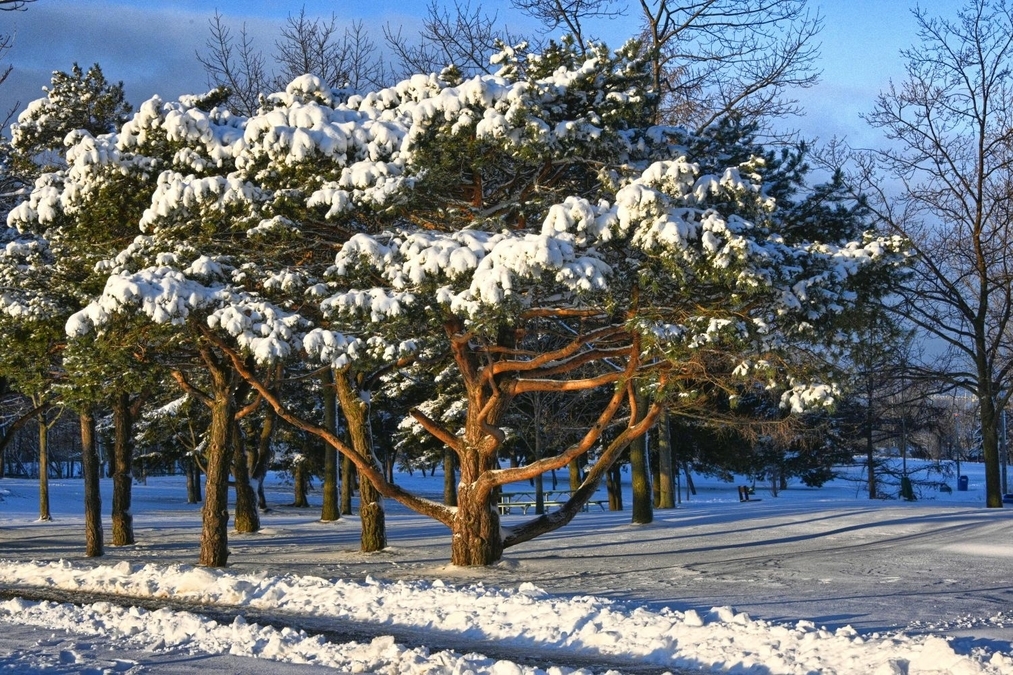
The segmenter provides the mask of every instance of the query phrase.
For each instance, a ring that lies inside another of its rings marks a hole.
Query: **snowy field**
[[[450,568],[448,531],[388,501],[389,549],[375,555],[358,553],[358,519],[349,516],[329,525],[317,521],[319,510],[289,508],[290,488],[278,482],[268,488],[272,511],[264,516],[262,533],[230,536],[230,567],[225,570],[198,569],[199,506],[186,504],[182,478],[153,478],[134,487],[136,545],[108,550],[104,559],[84,559],[81,480],[52,481],[54,522],[37,522],[37,489],[33,481],[0,479],[0,586],[9,591],[0,605],[0,672],[100,673],[283,673],[342,672],[495,674],[591,672],[699,672],[912,675],[919,673],[1013,673],[1013,531],[1010,510],[985,510],[981,465],[969,464],[970,490],[945,493],[926,487],[917,503],[867,500],[851,482],[837,481],[820,490],[794,485],[776,497],[758,487],[755,502],[739,503],[735,485],[699,478],[699,493],[673,511],[658,511],[652,526],[630,526],[628,512],[589,511],[561,531],[507,550],[503,561],[489,569]],[[20,586],[136,597],[113,605],[106,596],[78,605],[17,599]],[[417,476],[398,481],[438,495],[443,478]],[[172,608],[140,609],[143,598],[171,599]],[[110,485],[104,484],[103,510],[108,513]],[[503,516],[506,526],[524,516]]]

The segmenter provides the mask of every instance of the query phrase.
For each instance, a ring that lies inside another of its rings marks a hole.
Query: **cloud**
[[[48,85],[54,70],[69,71],[75,61],[84,68],[98,62],[109,81],[123,81],[128,99],[135,107],[156,93],[168,101],[182,94],[203,92],[209,88],[204,70],[195,57],[196,51],[204,51],[214,6],[207,3],[166,0],[150,0],[131,4],[131,0],[109,0],[81,2],[74,0],[47,0],[29,5],[26,12],[4,13],[1,30],[15,33],[15,45],[0,63],[12,63],[14,72],[0,88],[0,118],[16,105],[18,110],[43,95],[42,87]],[[223,0],[219,9],[235,35],[244,24],[258,46],[270,56],[280,28],[293,8],[272,2],[231,2]],[[408,35],[418,29],[419,17],[406,14],[405,5],[380,0],[374,5],[356,8],[371,16],[347,16],[348,25],[358,18],[365,20],[374,40],[382,45],[382,27],[386,22],[405,26]],[[330,16],[330,3],[309,2],[306,11],[311,16]]]
[[[0,90],[0,111],[6,112],[18,100],[23,108],[27,102],[43,95],[41,88],[48,84],[54,70],[68,71],[76,61],[84,68],[99,62],[108,80],[124,82],[128,99],[135,105],[157,93],[166,99],[207,89],[205,73],[195,57],[196,52],[203,49],[208,35],[208,21],[213,10],[147,9],[108,2],[77,2],[65,0],[48,0],[29,6],[28,11],[5,15],[4,29],[15,33],[15,44],[5,60],[14,66],[14,72]],[[250,31],[266,49],[270,48],[279,23],[273,19],[239,18],[237,25],[245,20]]]

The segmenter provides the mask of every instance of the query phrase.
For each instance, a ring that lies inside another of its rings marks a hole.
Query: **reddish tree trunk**
[[[101,518],[101,499],[99,481],[99,460],[95,436],[95,420],[91,412],[82,412],[79,417],[80,423],[82,447],[82,469],[84,484],[84,496],[86,551],[86,557],[97,557],[103,555],[103,532]]]
[[[492,491],[479,489],[472,478],[475,474],[474,470],[466,471],[464,464],[476,465],[478,457],[472,456],[462,461],[462,475],[458,495],[458,505],[452,527],[451,564],[463,566],[491,565],[501,559],[503,551],[503,543],[497,506],[492,501]]]
[[[205,499],[202,516],[202,532],[200,546],[199,564],[208,567],[225,567],[228,557],[228,488],[229,466],[232,455],[231,433],[236,413],[231,375],[207,349],[202,354],[212,380],[212,396],[209,404],[211,415],[207,452]]]

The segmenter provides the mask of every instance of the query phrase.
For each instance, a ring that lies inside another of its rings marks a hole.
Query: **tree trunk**
[[[997,428],[998,424],[998,416],[995,405],[995,401],[990,391],[986,391],[979,398],[983,455],[985,470],[986,508],[1003,508],[1002,496]]]
[[[647,452],[648,468],[651,481],[652,508],[656,509],[660,504],[661,493],[660,470],[660,459],[657,444],[657,440],[653,441],[647,440]],[[651,436],[650,432],[645,436]]]
[[[631,442],[630,451],[632,495],[632,523],[637,524],[648,524],[653,522],[653,506],[652,493],[647,454],[647,434],[642,437]]]
[[[340,516],[338,466],[338,452],[330,443],[324,443],[323,488],[323,502],[321,516],[321,521],[328,522],[338,520]],[[337,397],[334,386],[334,378],[332,368],[327,368],[322,376],[321,381],[323,392],[323,427],[331,433],[337,434],[337,420],[336,401]]]
[[[581,472],[580,462],[579,458],[576,458],[568,464],[569,482],[569,490],[574,493],[580,486],[583,481],[582,479]]]
[[[95,423],[94,416],[90,411],[81,413],[79,417],[81,433],[82,451],[82,470],[84,485],[84,497],[86,552],[86,557],[98,557],[103,555],[103,532],[101,518],[101,504],[99,466],[99,459],[95,436]]]
[[[189,504],[201,503],[202,499],[200,480],[201,473],[198,462],[192,457],[188,457],[186,461],[187,500]]]
[[[367,409],[365,404],[351,384],[347,373],[340,371],[335,379],[336,392],[347,422],[353,450],[361,457],[373,462],[369,434]],[[386,546],[385,516],[381,496],[369,480],[360,474],[359,480],[361,535],[361,551],[372,552],[383,550]],[[377,467],[381,472],[383,467]]]
[[[503,547],[498,510],[489,495],[477,492],[475,483],[467,479],[462,465],[462,478],[458,496],[459,502],[452,528],[451,557],[452,564],[462,566],[476,566],[487,565],[497,562],[502,557]]]
[[[662,509],[670,509],[675,508],[675,484],[673,466],[673,452],[669,422],[669,415],[666,409],[660,413],[657,425],[658,433],[659,485],[659,496],[658,507]]]
[[[294,484],[294,495],[292,507],[307,508],[310,506],[307,495],[308,489],[308,481],[306,461],[301,458],[295,465],[293,474]]]
[[[51,521],[48,475],[48,433],[49,427],[46,413],[42,412],[38,417],[39,435],[39,521]]]
[[[875,471],[873,432],[872,407],[871,403],[867,409],[866,421],[863,428],[866,444],[867,472],[868,493],[870,499],[877,499],[877,485]]]
[[[383,550],[387,545],[385,522],[385,513],[383,507],[381,494],[376,489],[369,480],[360,475],[359,480],[360,495],[361,547],[362,552],[373,552]]]
[[[206,496],[203,508],[203,520],[200,547],[199,564],[208,567],[225,567],[228,557],[228,484],[229,468],[233,447],[231,438],[236,412],[231,371],[222,366],[210,351],[205,348],[203,356],[212,380],[212,397],[210,401],[211,419],[207,449]]]
[[[114,441],[113,448],[113,485],[112,508],[112,546],[131,545],[135,543],[132,516],[130,511],[132,496],[132,455],[133,451],[132,434],[133,426],[131,416],[129,393],[121,392],[116,395],[113,401]]]
[[[443,455],[444,477],[444,504],[448,506],[457,506],[458,502],[456,473],[455,460],[455,453],[449,448],[445,448]]]
[[[352,515],[352,501],[356,477],[355,478],[356,471],[353,463],[348,457],[342,458],[342,472],[340,490],[341,506],[340,511],[342,515]]]
[[[260,523],[256,492],[250,482],[249,460],[237,422],[233,423],[231,442],[233,447],[232,458],[232,471],[234,479],[236,496],[235,513],[235,530],[240,533],[254,533],[260,530]]]
[[[686,501],[689,501],[689,497],[691,494],[695,496],[697,494],[691,472],[691,465],[688,461],[683,463],[684,472],[686,480]]]
[[[608,494],[610,511],[623,511],[622,488],[622,462],[617,460],[607,473],[606,484]]]
[[[265,412],[257,447],[256,461],[252,469],[251,477],[256,486],[257,500],[258,507],[263,511],[269,510],[266,498],[264,483],[267,474],[273,461],[273,453],[271,444],[277,417],[274,411],[268,408]]]

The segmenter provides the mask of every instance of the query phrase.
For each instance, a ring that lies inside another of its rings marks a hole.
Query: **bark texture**
[[[340,501],[340,511],[341,515],[352,515],[352,503],[355,481],[355,468],[353,462],[348,456],[342,457],[341,470]]]
[[[240,533],[254,533],[260,531],[260,522],[256,491],[253,487],[250,480],[249,459],[243,445],[242,438],[239,432],[238,423],[234,422],[231,440],[233,446],[232,467],[236,495],[235,512],[235,530]]]
[[[82,447],[82,469],[84,485],[84,497],[86,552],[86,557],[98,557],[103,555],[103,531],[101,517],[101,503],[98,448],[96,444],[94,415],[90,412],[82,412],[79,417]]]
[[[293,501],[292,506],[302,508],[308,508],[310,505],[308,499],[308,471],[305,461],[298,461],[294,468],[293,480],[294,484]]]
[[[444,451],[443,463],[444,467],[444,504],[452,507],[458,504],[455,456],[452,450],[447,447]]]
[[[48,435],[49,425],[47,416],[44,411],[38,418],[39,428],[39,454],[39,521],[51,521],[48,474]]]
[[[668,412],[664,410],[660,413],[657,426],[658,432],[659,488],[659,496],[658,507],[662,509],[670,509],[675,508],[676,497],[675,490],[673,453]]]
[[[369,424],[367,407],[357,393],[345,372],[338,372],[335,381],[336,392],[348,425],[348,429],[354,451],[363,459],[375,466],[369,434]],[[367,477],[359,473],[361,537],[361,551],[366,552],[382,551],[387,545],[384,513],[381,495]]]
[[[323,501],[321,515],[321,520],[325,522],[334,521],[340,519],[338,456],[336,449],[332,446],[325,443],[324,450],[323,483]],[[321,379],[323,398],[324,427],[332,433],[337,434],[337,397],[334,387],[334,378],[333,371],[328,367]]]
[[[113,447],[113,485],[112,508],[112,546],[131,545],[135,543],[132,515],[130,511],[132,498],[132,466],[133,452],[132,431],[133,427],[129,392],[121,392],[115,396],[113,403],[114,440]]]
[[[653,501],[647,454],[646,439],[642,438],[633,441],[630,448],[632,499],[632,524],[648,524],[653,522]]]
[[[210,398],[207,402],[210,408],[211,416],[207,449],[206,494],[202,517],[202,532],[200,545],[199,564],[208,567],[226,567],[229,554],[228,547],[228,487],[229,467],[233,453],[231,435],[236,414],[236,406],[233,394],[234,384],[232,374],[209,349],[205,347],[202,351],[202,356],[212,381]]]
[[[198,463],[195,458],[189,457],[186,461],[185,465],[187,489],[187,502],[190,504],[196,504],[202,501],[202,493],[200,481],[201,471]]]

